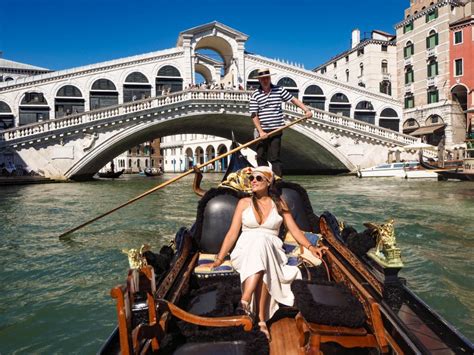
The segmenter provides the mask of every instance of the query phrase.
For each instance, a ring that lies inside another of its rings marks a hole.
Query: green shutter
[[[439,36],[437,32],[435,35],[435,45],[437,46],[439,43]]]
[[[426,48],[429,49],[430,47],[430,43],[429,38],[431,37],[427,37],[426,40]]]
[[[404,58],[405,58],[409,57],[407,55],[407,51],[408,47],[404,47],[403,51],[404,53]]]

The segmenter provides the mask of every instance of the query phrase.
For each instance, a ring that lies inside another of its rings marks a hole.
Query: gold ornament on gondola
[[[394,220],[390,219],[385,223],[381,225],[369,222],[363,224],[368,228],[373,230],[374,235],[376,238],[376,247],[367,253],[370,257],[383,266],[387,268],[400,268],[404,266],[401,257],[401,250],[396,245],[396,239],[394,225]]]
[[[151,250],[151,246],[147,244],[143,244],[139,250],[138,250],[134,248],[128,250],[126,249],[122,249],[122,253],[127,254],[130,268],[133,269],[139,269],[147,265],[147,263],[146,259],[143,255],[144,252]]]
[[[229,188],[238,191],[246,192],[247,193],[251,193],[251,185],[249,179],[250,174],[251,176],[252,168],[248,167],[237,171],[228,175],[226,180],[220,183],[219,187]]]

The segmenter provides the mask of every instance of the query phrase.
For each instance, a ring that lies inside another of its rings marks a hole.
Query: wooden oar
[[[129,205],[142,198],[171,184],[193,173],[195,168],[200,169],[217,161],[242,149],[250,146],[263,140],[270,136],[272,136],[281,132],[289,127],[306,119],[306,117],[302,117],[290,123],[285,126],[268,133],[267,137],[260,137],[239,146],[227,152],[204,163],[200,164],[173,178],[164,182],[145,192],[118,206],[90,220],[59,235],[60,239],[102,218],[124,207]]]

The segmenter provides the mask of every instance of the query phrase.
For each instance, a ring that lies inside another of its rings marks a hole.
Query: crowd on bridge
[[[208,81],[198,84],[190,84],[185,87],[185,90],[191,90],[195,89],[204,90],[239,90],[243,92],[244,88],[241,84],[237,85],[233,85],[230,83],[226,84],[222,83],[219,84],[214,82],[210,83]]]

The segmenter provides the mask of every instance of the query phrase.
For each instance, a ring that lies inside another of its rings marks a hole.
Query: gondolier
[[[311,118],[312,114],[308,107],[295,97],[294,97],[285,89],[271,83],[271,74],[269,69],[259,69],[256,77],[259,80],[260,86],[252,95],[250,101],[250,113],[257,132],[260,137],[264,137],[274,130],[285,126],[284,122],[282,108],[282,103],[290,101],[304,111],[307,118]],[[257,165],[261,166],[266,165],[267,167],[269,161],[272,165],[272,170],[278,176],[282,177],[282,164],[280,158],[281,143],[282,133],[266,138],[257,145]]]

